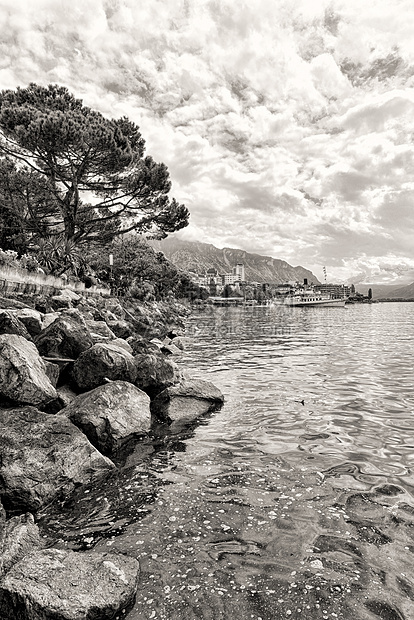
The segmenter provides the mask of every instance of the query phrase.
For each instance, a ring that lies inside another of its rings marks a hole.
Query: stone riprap
[[[74,490],[82,485],[103,484],[107,477],[113,478],[117,470],[113,460],[125,443],[135,442],[137,452],[142,437],[151,432],[152,408],[163,424],[178,418],[194,420],[199,416],[222,405],[222,395],[208,382],[184,382],[181,370],[171,358],[178,359],[182,344],[172,336],[180,331],[179,307],[161,302],[136,304],[125,308],[118,300],[87,298],[77,295],[54,296],[54,298],[30,296],[27,303],[0,297],[0,305],[7,331],[19,331],[0,335],[0,619],[5,620],[86,620],[125,617],[134,599],[138,583],[139,567],[137,560],[123,555],[76,552],[59,549],[42,549],[43,541],[36,524],[37,511],[47,514],[56,502],[68,499]],[[7,520],[3,506],[9,511]]]
[[[115,467],[112,462],[101,454],[88,440],[85,435],[62,414],[52,415],[39,411],[34,406],[15,409],[0,409],[0,496],[6,508],[35,511],[55,498],[70,494],[76,486],[97,480]]]
[[[0,338],[0,395],[20,404],[42,405],[56,398],[57,393],[48,376],[46,366],[34,344],[21,336],[13,334],[2,334]]]
[[[145,393],[129,382],[115,380],[76,397],[68,406],[63,409],[63,413],[77,426],[82,430],[94,446],[98,448],[103,454],[110,454],[115,451],[124,443],[134,436],[145,435],[151,428],[150,398]]]
[[[133,602],[137,590],[139,574],[139,564],[136,559],[119,554],[103,553],[83,553],[54,549],[34,551],[12,567],[0,584],[0,617],[5,620],[112,620],[118,612],[123,616]]]
[[[203,380],[185,379],[177,385],[168,387],[154,398],[151,405],[151,411],[160,421],[172,421],[186,419],[193,420],[205,414],[213,411],[221,407],[224,402],[224,397],[218,388],[210,382]]]

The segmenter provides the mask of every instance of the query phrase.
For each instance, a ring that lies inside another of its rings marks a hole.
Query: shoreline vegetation
[[[83,295],[65,288],[56,295],[13,293],[0,297],[0,572],[0,614],[3,620],[32,620],[40,618],[66,619],[84,617],[123,618],[133,604],[139,583],[139,562],[134,558],[114,553],[98,553],[45,547],[45,533],[38,530],[37,514],[47,515],[53,506],[84,486],[101,484],[117,471],[117,458],[122,450],[147,449],[145,441],[155,430],[175,424],[189,424],[223,405],[223,396],[211,382],[189,378],[175,361],[184,347],[183,319],[189,310],[177,302],[121,300],[94,294]]]

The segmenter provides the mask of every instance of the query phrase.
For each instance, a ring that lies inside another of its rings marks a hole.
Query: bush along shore
[[[113,298],[88,297],[66,290],[52,297],[0,298],[0,617],[4,620],[102,620],[124,617],[132,607],[139,583],[139,561],[123,554],[80,551],[46,547],[36,522],[36,513],[46,511],[84,485],[100,484],[117,471],[116,454],[133,441],[136,450],[154,427],[169,426],[173,421],[193,420],[222,406],[224,397],[211,382],[189,379],[179,367],[179,355],[185,343],[183,327],[184,308],[175,302],[132,303],[128,306]]]

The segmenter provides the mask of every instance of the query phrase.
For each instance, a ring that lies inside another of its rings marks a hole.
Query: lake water
[[[225,406],[192,427],[174,425],[129,453],[119,474],[100,489],[84,489],[42,523],[72,548],[117,551],[135,556],[141,563],[141,582],[135,606],[128,615],[129,620],[157,619],[172,620],[276,619],[411,620],[414,616],[414,372],[413,367],[414,303],[353,305],[342,309],[265,307],[247,308],[208,308],[194,312],[188,321],[186,350],[177,362],[192,376],[212,381],[225,394]]]

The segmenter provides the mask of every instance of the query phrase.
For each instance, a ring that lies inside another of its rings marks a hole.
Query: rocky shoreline
[[[40,509],[43,514],[83,485],[98,484],[116,471],[117,453],[128,443],[140,444],[154,426],[167,426],[176,421],[191,421],[222,406],[224,397],[212,383],[188,378],[175,361],[184,347],[183,328],[184,309],[174,302],[145,304],[130,302],[128,306],[114,298],[86,297],[67,290],[50,297],[0,298],[0,617],[5,620],[103,620],[124,617],[132,606],[139,583],[139,561],[122,554],[47,548],[36,523],[36,514]]]

